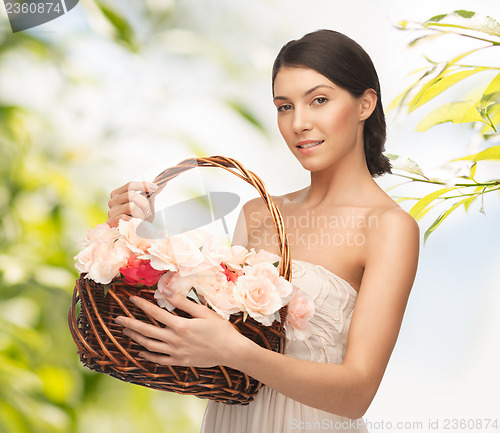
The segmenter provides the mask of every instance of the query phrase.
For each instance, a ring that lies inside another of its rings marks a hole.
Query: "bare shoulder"
[[[397,205],[381,209],[377,212],[377,230],[374,230],[372,236],[376,238],[389,236],[391,233],[395,235],[402,236],[407,240],[414,239],[419,239],[420,232],[418,224],[412,216],[398,205]]]
[[[243,206],[244,211],[246,216],[250,215],[252,212],[259,213],[265,216],[269,213],[268,209],[264,201],[261,197],[257,197],[246,202]],[[271,196],[271,198],[276,205],[281,208],[283,203],[287,200],[291,200],[296,193],[294,191],[293,193],[287,194],[280,196]]]
[[[380,267],[391,266],[405,267],[413,268],[418,261],[420,245],[420,230],[418,224],[411,215],[396,204],[396,206],[390,206],[377,212],[376,223],[369,231],[367,238],[367,248],[365,251],[365,266],[374,265]]]

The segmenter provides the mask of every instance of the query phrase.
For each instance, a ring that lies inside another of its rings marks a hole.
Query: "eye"
[[[325,104],[328,100],[327,98],[323,97],[318,97],[313,100],[313,104],[317,105],[321,105]]]
[[[293,107],[293,106],[289,104],[285,104],[283,105],[282,105],[277,108],[278,112],[282,112],[291,110]]]

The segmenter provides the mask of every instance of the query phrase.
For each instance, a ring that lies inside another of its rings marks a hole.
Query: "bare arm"
[[[144,300],[135,300],[139,306],[167,326],[161,329],[127,318],[119,318],[130,336],[150,351],[141,353],[146,359],[166,365],[180,365],[201,366],[225,365],[244,372],[289,397],[306,405],[351,418],[359,418],[366,412],[379,386],[397,338],[417,267],[419,244],[419,229],[412,217],[402,210],[390,210],[381,216],[378,228],[372,232],[368,240],[366,265],[360,290],[353,313],[348,336],[345,358],[343,364],[326,364],[297,359],[263,349],[236,331],[231,324],[204,306],[194,304],[180,295],[176,295],[168,299],[173,305],[191,314],[196,319],[185,319],[175,316]]]
[[[361,286],[354,310],[349,332],[345,357],[343,364],[330,364],[318,363],[287,357],[261,348],[250,341],[240,340],[239,345],[229,352],[227,361],[229,366],[245,372],[292,399],[313,407],[352,418],[359,418],[366,412],[380,384],[399,332],[404,312],[417,269],[419,246],[419,229],[412,217],[400,210],[386,212],[381,218],[378,229],[370,236],[367,261]]]

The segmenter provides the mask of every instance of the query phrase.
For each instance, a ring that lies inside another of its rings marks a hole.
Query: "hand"
[[[211,367],[219,365],[227,365],[236,355],[230,353],[241,344],[242,339],[250,341],[236,330],[232,324],[207,307],[193,302],[178,293],[167,300],[175,307],[188,313],[193,317],[190,319],[177,316],[144,299],[136,297],[130,297],[131,301],[151,317],[164,324],[166,328],[162,328],[127,317],[120,316],[115,319],[116,323],[125,326],[123,333],[128,336],[148,350],[138,354],[143,358],[157,364],[199,367]]]
[[[139,193],[144,192],[152,193],[158,190],[157,184],[149,182],[130,182],[112,191],[108,203],[109,210],[107,223],[112,227],[117,226],[120,219],[129,220],[133,217],[142,219],[151,222],[154,218],[154,199],[148,199]]]

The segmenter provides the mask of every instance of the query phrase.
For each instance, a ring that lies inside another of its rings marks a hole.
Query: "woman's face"
[[[284,67],[279,70],[274,83],[274,102],[278,112],[278,127],[285,141],[293,154],[305,168],[311,171],[319,171],[352,157],[364,157],[364,153],[359,152],[359,146],[363,147],[362,98],[353,97],[350,93],[337,85],[321,74],[312,69],[297,67]],[[352,151],[358,147],[358,152]]]

